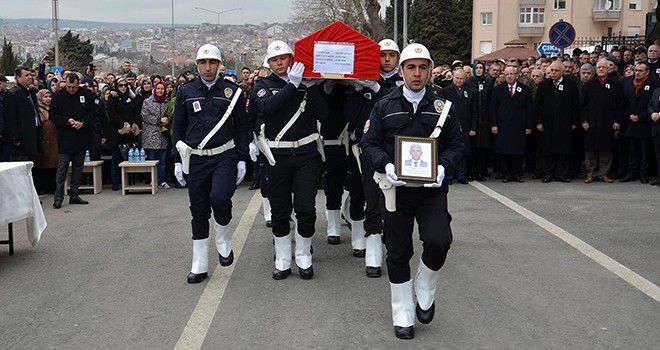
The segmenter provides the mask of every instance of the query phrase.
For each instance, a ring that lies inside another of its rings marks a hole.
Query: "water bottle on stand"
[[[139,163],[145,163],[146,157],[146,153],[144,149],[145,148],[141,148],[139,154]]]
[[[89,150],[86,150],[85,155],[84,162],[90,162],[90,154]]]
[[[136,161],[135,152],[134,148],[130,148],[128,154],[128,162],[131,163],[135,163]]]

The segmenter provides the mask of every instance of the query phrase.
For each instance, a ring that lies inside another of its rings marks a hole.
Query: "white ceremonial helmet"
[[[434,66],[434,62],[431,57],[429,50],[423,45],[418,43],[413,43],[405,47],[401,53],[399,61],[399,66],[402,66],[405,61],[411,59],[417,58],[428,59],[430,64],[430,69],[432,70]]]
[[[391,39],[384,39],[379,42],[380,50],[381,51],[395,51],[400,54],[400,50],[396,42]]]
[[[222,63],[222,59],[220,51],[215,45],[209,44],[205,44],[200,47],[197,52],[196,60],[207,59],[213,59],[217,60]]]
[[[266,60],[267,61],[273,57],[280,56],[278,55],[290,54],[293,56],[293,52],[289,45],[284,42],[280,40],[276,40],[269,44],[269,45],[267,49]]]

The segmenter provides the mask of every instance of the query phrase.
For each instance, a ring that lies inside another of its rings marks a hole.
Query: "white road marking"
[[[506,206],[565,242],[574,248],[628,283],[658,302],[660,302],[660,287],[649,281],[620,263],[613,259],[561,228],[555,225],[497,192],[482,184],[472,181],[471,185],[490,197],[498,201]]]
[[[174,350],[199,350],[202,346],[208,330],[216,313],[226,288],[242,250],[251,227],[256,215],[260,208],[262,203],[260,192],[256,191],[253,196],[234,231],[232,238],[233,240],[234,262],[230,267],[222,267],[218,265],[208,280],[207,284],[176,345]],[[211,253],[211,257],[217,257],[217,253]],[[216,252],[215,247],[211,247],[211,251]]]

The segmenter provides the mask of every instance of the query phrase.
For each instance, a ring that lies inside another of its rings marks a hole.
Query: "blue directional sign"
[[[571,45],[575,39],[576,35],[575,28],[568,22],[561,21],[554,24],[550,29],[549,34],[550,42],[555,46],[561,49],[565,48]]]
[[[227,69],[226,68],[225,75],[232,75],[236,76],[237,72],[235,71],[237,70]]]
[[[552,43],[548,42],[541,42],[537,48],[537,52],[538,50],[540,56],[543,56],[548,57],[555,53],[559,53],[560,49],[553,45]]]
[[[61,75],[63,71],[63,67],[61,66],[55,66],[51,67],[51,72],[56,75]]]

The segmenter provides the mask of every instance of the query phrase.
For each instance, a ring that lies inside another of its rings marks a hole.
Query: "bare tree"
[[[380,40],[384,32],[384,22],[379,13],[381,7],[377,0],[293,0],[293,5],[294,15],[291,21],[300,28],[309,31],[315,31],[337,20],[341,21],[352,27],[375,40]]]

